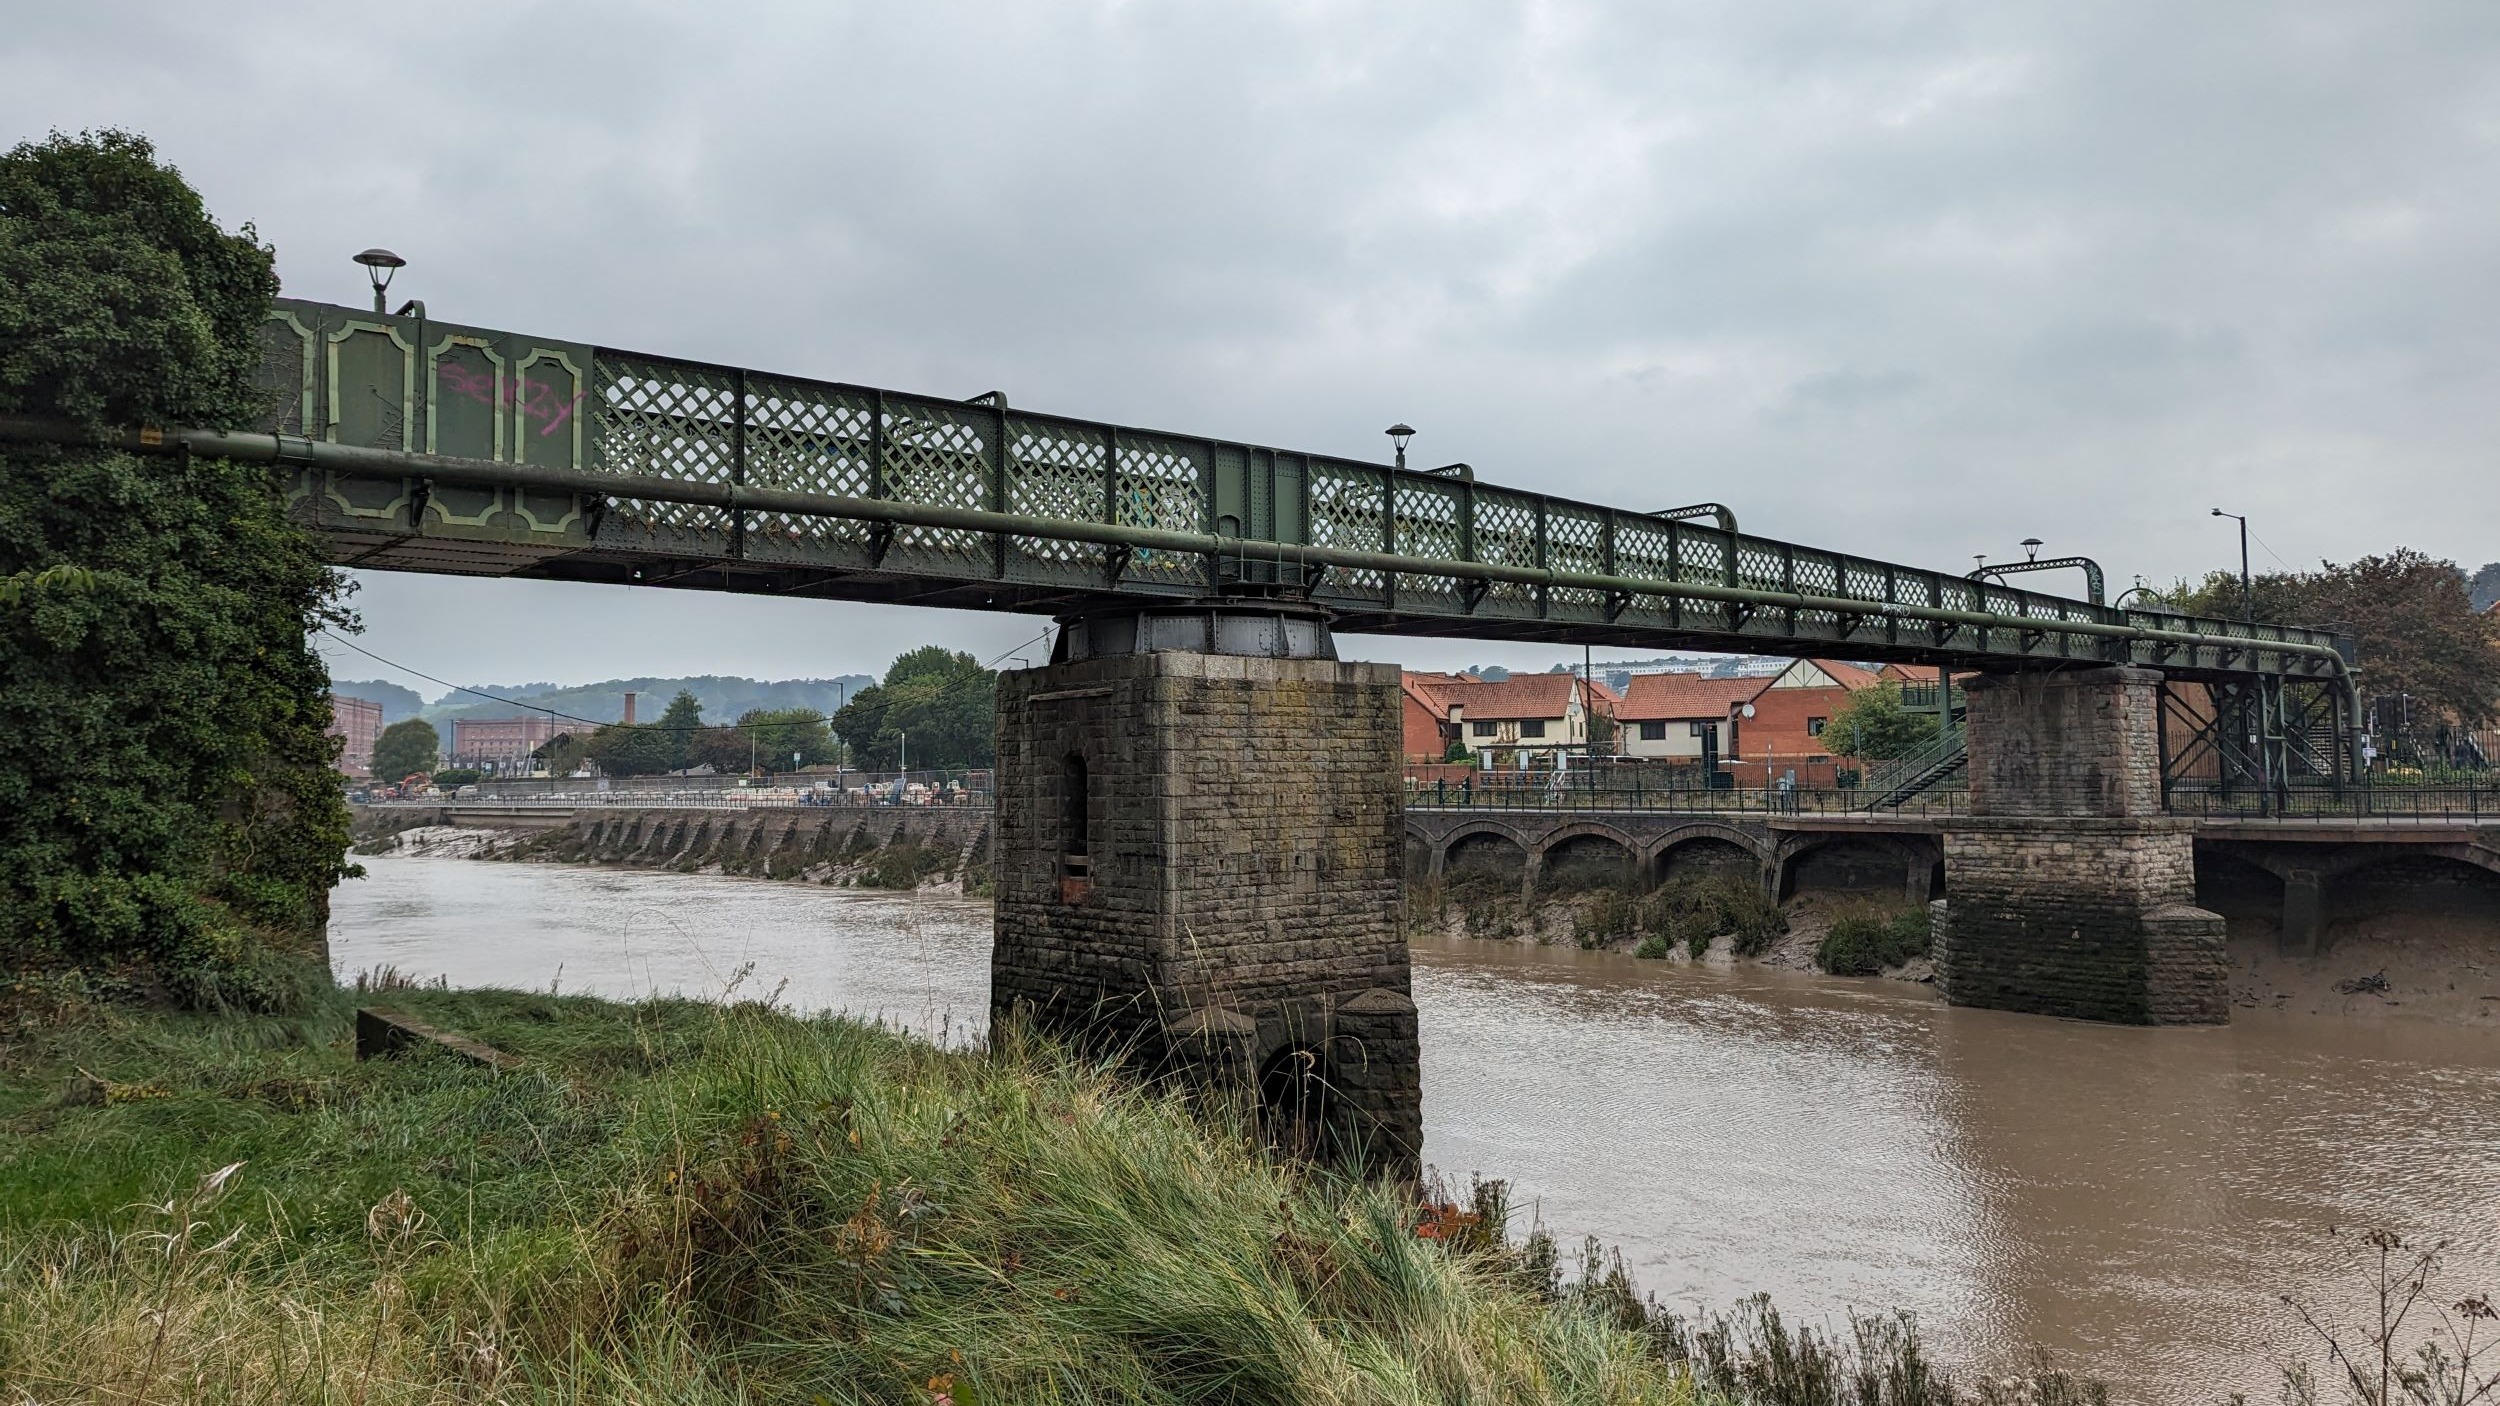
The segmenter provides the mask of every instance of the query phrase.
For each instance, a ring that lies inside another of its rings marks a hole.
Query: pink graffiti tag
[[[514,406],[525,416],[540,423],[540,437],[552,435],[575,415],[583,393],[577,391],[566,399],[553,381],[530,382],[525,375],[517,378],[500,399]],[[496,379],[491,373],[473,372],[455,362],[440,361],[435,368],[442,386],[491,408],[497,404]]]

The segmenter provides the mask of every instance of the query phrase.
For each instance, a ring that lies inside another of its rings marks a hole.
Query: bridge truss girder
[[[1743,534],[1731,523],[1625,511],[1456,478],[1273,448],[1012,410],[998,395],[960,401],[630,353],[408,316],[281,299],[267,327],[267,414],[257,435],[141,430],[125,442],[265,459],[286,467],[289,505],[341,563],[374,569],[536,577],[1055,614],[1104,603],[1231,593],[1307,595],[1353,632],[1848,657],[1996,670],[2134,663],[2190,678],[2340,677],[2350,645],[2327,632],[2105,606]]]

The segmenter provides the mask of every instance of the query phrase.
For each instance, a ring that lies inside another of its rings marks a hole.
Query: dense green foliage
[[[449,791],[478,782],[484,777],[480,769],[460,767],[433,772],[432,781],[437,790]]]
[[[2258,574],[2246,596],[2236,573],[2214,571],[2201,584],[2176,588],[2167,596],[2178,609],[2238,619],[2248,598],[2259,621],[2301,625],[2335,625],[2355,635],[2364,694],[2374,697],[2410,694],[2430,717],[2440,714],[2473,727],[2487,725],[2500,715],[2500,617],[2475,609],[2466,576],[2456,564],[2404,548],[2345,564],[2323,563],[2317,571]]]
[[[325,667],[305,642],[308,625],[347,625],[339,584],[307,536],[288,524],[264,471],[248,465],[73,447],[0,446],[0,576],[37,582],[74,567],[83,585],[29,588],[0,611],[0,959],[19,969],[68,965],[178,997],[266,1002],[287,999],[301,973],[286,969],[289,949],[310,950],[346,849],[346,815],[332,771]],[[250,234],[219,231],[191,189],[138,138],[108,134],[22,145],[0,157],[0,410],[86,424],[238,424],[254,415],[259,323],[276,288],[270,254]]]
[[[806,710],[754,710],[740,716],[738,730],[752,737],[768,770],[833,762],[839,747],[824,715]]]
[[[1872,976],[1928,953],[1931,928],[1929,916],[1924,910],[1912,909],[1890,914],[1869,910],[1848,912],[1838,915],[1815,951],[1815,964],[1829,974],[1844,976]]]
[[[690,691],[679,690],[656,723],[620,724],[598,728],[587,740],[586,753],[604,774],[620,777],[658,775],[694,766],[704,745],[703,706]]]
[[[833,717],[832,728],[850,748],[854,762],[866,770],[892,770],[905,761],[915,770],[989,767],[994,761],[996,675],[971,655],[926,645],[897,657],[880,684],[861,690]]]
[[[433,772],[439,760],[439,737],[432,725],[421,719],[410,719],[388,725],[378,736],[374,749],[371,768],[375,780],[396,784],[413,775]]]
[[[1872,761],[1906,758],[1934,741],[1939,733],[1935,714],[1910,711],[1904,706],[1899,685],[1888,681],[1856,691],[1828,720],[1819,742],[1833,756]]]

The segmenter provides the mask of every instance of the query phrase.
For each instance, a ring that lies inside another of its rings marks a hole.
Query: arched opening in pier
[[[1285,1047],[1269,1057],[1261,1067],[1258,1080],[1262,1137],[1270,1147],[1286,1155],[1316,1159],[1333,1155],[1337,1149],[1335,1131],[1336,1100],[1326,1056],[1317,1048],[1299,1044]]]

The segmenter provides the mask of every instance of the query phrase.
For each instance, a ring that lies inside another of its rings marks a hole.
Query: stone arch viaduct
[[[1911,904],[1941,896],[1943,847],[1938,825],[1915,816],[1779,816],[1694,813],[1441,809],[1417,806],[1405,812],[1406,863],[1411,876],[1437,876],[1456,866],[1486,864],[1519,870],[1525,892],[1532,894],[1563,870],[1623,873],[1650,885],[1693,872],[1739,873],[1755,877],[1774,898],[1790,896],[1804,883],[1858,890],[1894,892]]]

